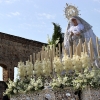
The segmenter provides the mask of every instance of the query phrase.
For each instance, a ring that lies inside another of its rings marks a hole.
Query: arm
[[[69,35],[72,36],[74,35],[73,30],[73,26],[69,28],[68,31]]]
[[[71,36],[75,35],[74,34],[71,30],[70,35]]]
[[[76,36],[80,36],[81,32],[84,28],[85,27],[81,24],[80,23],[77,27],[77,32],[75,34]]]
[[[79,31],[76,35],[75,33],[76,36],[80,36],[80,32]]]

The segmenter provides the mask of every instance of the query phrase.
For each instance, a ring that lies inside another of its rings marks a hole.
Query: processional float
[[[93,47],[92,43],[92,39],[91,38],[87,46],[86,40],[82,45],[81,40],[78,41],[80,42],[76,45],[73,45],[73,50],[70,46],[69,49],[69,54],[66,53],[66,50],[64,46],[62,46],[59,43],[57,48],[55,45],[49,46],[45,49],[44,45],[39,53],[30,55],[30,60],[26,61],[26,63],[21,61],[21,62],[18,63],[18,76],[16,80],[16,82],[10,81],[9,80],[8,88],[4,94],[6,94],[10,96],[11,98],[11,100],[99,100],[100,98],[100,88],[99,90],[100,82],[100,69],[95,67],[97,66],[93,63],[95,60],[93,55],[94,55]],[[79,15],[79,11],[78,8],[70,4],[71,5],[66,4],[65,11],[65,15],[68,20],[73,16],[77,16]],[[98,57],[97,59],[99,60],[99,48],[98,39],[97,37],[96,41]],[[88,45],[89,47],[89,56],[88,53]],[[79,94],[82,93],[81,95]]]

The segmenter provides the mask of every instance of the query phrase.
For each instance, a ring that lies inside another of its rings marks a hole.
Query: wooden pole
[[[73,56],[75,53],[75,44],[73,44]]]
[[[53,57],[55,57],[55,45],[53,43]]]
[[[51,69],[53,72],[53,67],[52,60],[53,62],[53,58],[52,54],[53,56],[53,51],[51,50],[49,50],[50,54],[50,58],[51,64]]]
[[[83,44],[82,43],[83,53],[85,53],[85,45]]]
[[[70,58],[72,58],[72,47],[70,45],[69,49],[70,53]]]
[[[79,43],[76,48],[76,55],[80,56],[79,55]]]
[[[80,41],[78,44],[78,56],[81,56],[81,50]]]
[[[86,38],[84,43],[85,47],[84,45],[85,52],[89,53],[88,52],[88,50]]]
[[[33,53],[33,60],[34,64],[36,60],[36,55],[37,54]]]
[[[40,56],[41,62],[43,60],[42,51],[40,52]]]
[[[82,51],[82,43],[81,39],[79,39],[80,49],[80,55]]]
[[[97,48],[98,58],[100,56],[99,53],[99,48],[98,37],[96,37],[96,44]]]
[[[93,49],[92,44],[92,40],[91,37],[89,42],[90,50],[90,57],[92,61],[93,59]]]
[[[30,55],[30,62],[32,62],[32,55]]]
[[[66,51],[64,47],[64,43],[62,43],[62,53],[65,54],[65,50]]]
[[[45,46],[42,46],[42,51],[44,51],[45,50]]]
[[[38,60],[38,54],[36,54],[36,60]]]

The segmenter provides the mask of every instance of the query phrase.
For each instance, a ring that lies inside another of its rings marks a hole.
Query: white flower
[[[81,59],[80,57],[82,64],[82,66],[83,68],[90,67],[91,64],[89,56],[88,57],[87,53],[83,53],[82,51],[81,55]]]
[[[64,77],[63,80],[63,84],[65,84],[65,83],[68,79],[68,77]]]
[[[34,83],[34,86],[37,87],[38,87],[38,83]]]
[[[70,56],[69,58],[68,55],[64,55],[63,59],[62,60],[64,66],[64,70],[69,71],[69,70],[73,70],[72,58],[71,60]]]
[[[55,70],[56,73],[57,71],[57,74],[61,74],[61,73],[63,70],[63,65],[60,58],[56,57],[55,57],[53,62],[53,66]]]
[[[15,88],[13,91],[16,95],[17,91]]]
[[[18,75],[20,78],[24,78],[26,75],[26,68],[24,64],[24,62],[18,62]]]
[[[35,87],[35,90],[38,90],[38,87]]]
[[[36,60],[36,61],[34,65],[34,70],[36,75],[38,76],[43,75],[43,72],[42,65],[41,61]]]
[[[31,79],[30,83],[32,86],[35,82],[35,79]]]
[[[26,68],[26,71],[28,76],[31,77],[33,74],[33,66],[32,62],[26,61],[26,66],[25,64]]]
[[[42,64],[43,72],[45,76],[49,76],[52,71],[51,67],[51,63],[49,59],[44,59],[42,62]]]
[[[60,87],[63,82],[62,78],[59,76],[57,77],[59,78],[53,79],[53,80],[50,84],[53,88],[56,87]]]
[[[27,89],[28,91],[32,89],[34,87],[30,85],[29,85]]]
[[[78,71],[80,71],[82,68],[82,63],[80,59],[80,56],[76,55],[73,55],[72,62],[74,66],[74,69]]]

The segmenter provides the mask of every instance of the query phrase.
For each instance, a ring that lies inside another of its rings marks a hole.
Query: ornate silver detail
[[[74,16],[78,16],[79,15],[79,11],[78,8],[72,5],[68,5],[66,2],[65,12],[64,10],[65,14],[65,15],[68,20],[72,17]]]

